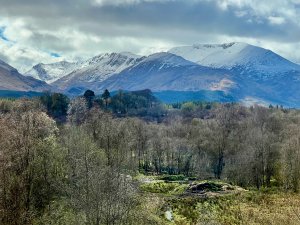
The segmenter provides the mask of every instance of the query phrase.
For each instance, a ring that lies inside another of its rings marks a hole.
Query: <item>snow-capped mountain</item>
[[[16,69],[4,62],[0,60],[0,90],[6,90],[27,91],[31,91],[35,90],[36,91],[40,91],[49,90],[51,87],[44,82],[39,80],[37,80],[31,77],[26,77],[20,74]]]
[[[299,65],[293,63],[287,60],[273,52],[272,51],[255,46],[244,43],[236,43],[234,42],[232,43],[216,45],[207,45],[209,44],[179,47],[173,48],[169,52],[180,56],[188,60],[196,63],[201,65],[216,68],[222,68],[231,69],[243,67],[246,71],[262,71],[270,73],[279,73],[283,71],[292,70],[299,70]]]
[[[113,75],[117,74],[130,67],[140,62],[144,57],[125,52],[126,53],[110,53],[102,54],[98,56],[92,58],[82,63],[81,68],[75,70],[69,74],[54,82],[53,85],[56,86],[65,91],[71,93],[75,90],[75,92],[89,88],[96,88],[99,84]]]
[[[76,73],[84,76],[85,77],[80,79],[88,82],[92,82],[97,79],[104,80],[108,76],[113,73],[117,73],[128,67],[132,65],[136,59],[141,58],[141,56],[135,55],[131,53],[127,52],[122,53],[107,53],[99,55],[85,61],[71,62],[63,61],[55,63],[49,64],[45,64],[41,63],[36,65],[30,70],[25,73],[25,76],[30,76],[35,78],[46,82],[50,84],[56,81],[69,75],[68,79],[64,79],[65,82],[72,77],[76,77]],[[88,73],[88,77],[84,75]]]
[[[198,64],[214,68],[222,68],[228,70],[231,75],[231,81],[240,86],[240,90],[234,94],[246,101],[249,101],[246,99],[256,100],[259,102],[263,101],[272,103],[276,102],[285,105],[295,106],[300,104],[300,65],[293,63],[269,50],[243,43],[228,43],[230,44],[214,45],[197,45],[173,48],[169,52],[179,55],[186,59],[194,62]]]
[[[31,70],[27,71],[24,75],[27,76],[31,76],[35,78],[46,82],[51,84],[52,83],[57,80],[69,74],[75,70],[78,69],[83,66],[82,62],[73,63],[65,61],[49,64],[45,64],[41,63],[34,66]]]

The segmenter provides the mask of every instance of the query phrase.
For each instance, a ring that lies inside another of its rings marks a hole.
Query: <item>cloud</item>
[[[90,2],[94,5],[101,6],[109,5],[118,6],[126,5],[139,4],[150,2],[169,2],[174,0],[93,0]]]
[[[285,18],[281,17],[277,17],[272,16],[268,17],[269,22],[272,24],[277,25],[281,25],[285,23]]]
[[[4,41],[9,41],[7,37],[4,35],[5,27],[3,26],[4,27],[0,27],[0,39],[2,39]]]
[[[140,2],[140,0],[117,0],[113,1],[105,0],[93,0],[92,3],[93,4],[101,6],[104,5],[121,5],[125,4],[123,5],[130,4],[135,4]]]
[[[300,53],[293,51],[299,46],[300,34],[300,0],[273,0],[271,5],[270,1],[252,0],[87,0],[51,0],[29,0],[25,2],[21,0],[5,0],[1,3],[0,14],[0,57],[5,58],[10,63],[23,71],[35,64],[40,62],[47,63],[59,60],[72,60],[89,57],[105,52],[131,51],[140,54],[149,54],[160,50],[164,50],[177,45],[184,45],[196,43],[218,43],[245,40],[281,53],[293,61],[300,61]],[[61,57],[53,57],[50,53],[56,53]]]

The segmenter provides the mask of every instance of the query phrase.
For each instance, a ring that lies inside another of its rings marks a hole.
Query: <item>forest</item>
[[[300,212],[297,206],[300,201],[298,194],[300,183],[300,111],[296,109],[286,109],[281,106],[255,106],[248,107],[235,103],[188,102],[172,104],[164,104],[158,101],[149,90],[133,92],[119,92],[112,94],[107,90],[101,95],[97,96],[89,89],[81,97],[71,98],[59,93],[45,93],[40,97],[17,99],[4,98],[0,100],[0,225],[86,224],[91,225],[156,224],[280,224],[288,218],[291,224],[298,224]],[[201,181],[205,181],[212,186],[218,188],[220,184],[226,183],[230,187],[239,187],[244,192],[211,198],[201,198],[191,194],[187,195],[186,189]],[[282,207],[289,209],[277,218],[270,212],[271,218],[260,218],[255,207],[262,204],[271,207],[280,198]],[[172,208],[172,219],[164,215],[168,208]],[[245,220],[251,218],[257,218],[253,223]],[[246,216],[245,211],[251,206],[251,210]],[[236,204],[241,204],[238,209],[232,207]],[[165,180],[156,183],[156,179]]]

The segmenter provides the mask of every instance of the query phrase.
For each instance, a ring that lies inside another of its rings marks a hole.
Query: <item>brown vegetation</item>
[[[45,113],[46,109],[41,104],[39,100],[18,100],[14,101],[0,100],[0,224],[67,224],[76,221],[80,224],[137,224],[144,220],[154,224],[157,218],[147,217],[136,182],[132,177],[140,173],[148,175],[163,175],[161,174],[193,176],[199,179],[221,179],[246,188],[256,188],[275,187],[282,190],[299,191],[300,167],[300,112],[296,110],[270,109],[258,106],[248,108],[235,104],[217,104],[210,108],[195,105],[191,111],[169,109],[161,122],[149,122],[135,117],[127,118],[120,118],[107,111],[107,104],[103,110],[97,105],[89,108],[84,98],[78,98],[71,101],[66,122],[58,127],[55,121]],[[60,218],[54,215],[65,215]]]

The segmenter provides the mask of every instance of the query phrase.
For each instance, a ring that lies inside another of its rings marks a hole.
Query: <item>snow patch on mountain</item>
[[[90,59],[85,62],[88,66],[86,66],[79,70],[75,71],[74,75],[75,74],[83,74],[84,80],[88,82],[99,81],[105,80],[106,79],[114,74],[119,73],[125,69],[135,64],[142,57],[128,52],[124,52],[122,53],[107,53],[99,55]],[[90,73],[87,77],[84,73]]]

